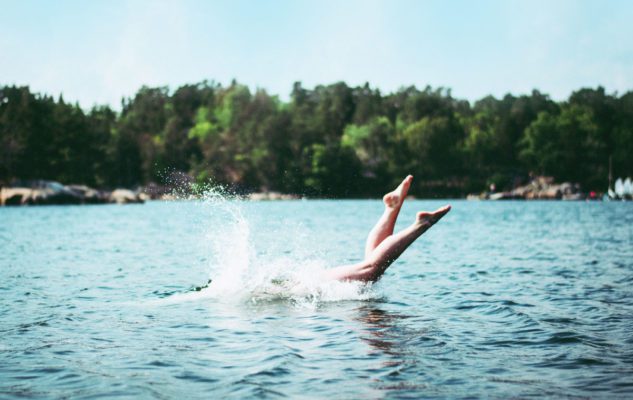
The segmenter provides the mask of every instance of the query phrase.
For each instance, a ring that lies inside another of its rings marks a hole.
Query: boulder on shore
[[[289,194],[284,194],[277,192],[261,192],[257,193],[252,193],[247,196],[248,199],[252,201],[257,201],[278,200],[293,200],[300,199],[300,197],[295,195]]]
[[[25,200],[31,196],[32,189],[26,188],[2,188],[0,191],[0,205],[8,205],[6,206],[15,205],[20,205],[27,204]]]
[[[140,194],[127,189],[116,189],[109,195],[110,202],[119,204],[138,203],[142,203],[144,202],[140,195]]]
[[[82,199],[82,203],[89,204],[94,204],[107,203],[109,199],[108,198],[108,192],[94,189],[84,185],[69,185],[67,187],[76,193],[80,195]]]
[[[2,188],[0,195],[0,204],[5,205],[45,205],[68,204],[81,204],[83,199],[80,193],[76,192],[65,186],[56,182],[48,181],[34,181],[29,184],[18,187]]]

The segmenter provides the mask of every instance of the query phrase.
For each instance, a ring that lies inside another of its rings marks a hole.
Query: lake
[[[450,201],[454,209],[404,253],[374,286],[335,282],[323,284],[315,278],[320,270],[361,259],[366,236],[383,209],[381,201],[325,200],[267,202],[240,202],[212,196],[205,201],[151,202],[142,205],[62,206],[0,208],[0,398],[89,398],[118,396],[140,398],[502,398],[512,397],[591,398],[633,397],[633,202],[484,202]],[[417,210],[434,209],[449,201],[406,201],[396,229],[411,223]]]

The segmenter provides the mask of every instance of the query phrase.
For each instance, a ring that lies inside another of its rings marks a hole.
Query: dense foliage
[[[369,86],[351,87],[342,82],[309,90],[296,83],[286,103],[260,89],[254,92],[235,82],[227,87],[208,82],[178,88],[173,93],[166,88],[141,88],[133,99],[124,99],[120,113],[104,105],[86,112],[77,105],[30,92],[28,87],[0,86],[0,184],[17,179],[48,179],[68,183],[81,183],[101,187],[132,186],[163,182],[173,171],[185,172],[199,182],[213,181],[243,190],[265,190],[331,196],[370,196],[380,194],[410,172],[417,177],[412,193],[423,196],[459,195],[484,189],[490,182],[505,188],[532,174],[552,175],[558,180],[580,182],[585,189],[606,190],[610,158],[615,176],[633,175],[633,92],[610,95],[602,88],[577,90],[565,102],[555,102],[536,90],[525,96],[486,97],[472,104],[452,97],[449,90],[408,87],[387,95]]]

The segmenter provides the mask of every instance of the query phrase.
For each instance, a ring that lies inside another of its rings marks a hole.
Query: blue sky
[[[474,100],[490,94],[499,97],[509,92],[516,94],[529,93],[534,87],[561,101],[579,87],[604,86],[609,92],[633,90],[633,1],[621,0],[585,1],[446,0],[440,1],[273,0],[179,1],[143,0],[0,0],[0,85],[15,84],[31,86],[32,90],[55,95],[62,93],[67,101],[77,101],[86,108],[96,104],[109,104],[119,109],[121,96],[132,96],[142,85],[175,87],[208,79],[228,84],[233,78],[254,88],[260,87],[287,100],[293,82],[302,81],[305,87],[342,81],[355,86],[367,82],[387,93],[405,85],[450,87],[455,97]]]

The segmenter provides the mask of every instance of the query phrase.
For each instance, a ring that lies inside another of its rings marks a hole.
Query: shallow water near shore
[[[362,255],[365,238],[383,209],[380,201],[316,201],[240,202],[218,197],[206,201],[152,202],[142,205],[60,206],[0,209],[0,398],[79,398],[118,396],[141,398],[250,398],[494,398],[523,397],[608,398],[633,396],[633,223],[633,203],[535,202],[452,202],[452,212],[410,247],[375,286],[321,282],[317,277],[324,268],[357,261]],[[437,208],[447,202],[418,200],[405,203],[397,228],[405,228],[419,210]]]

